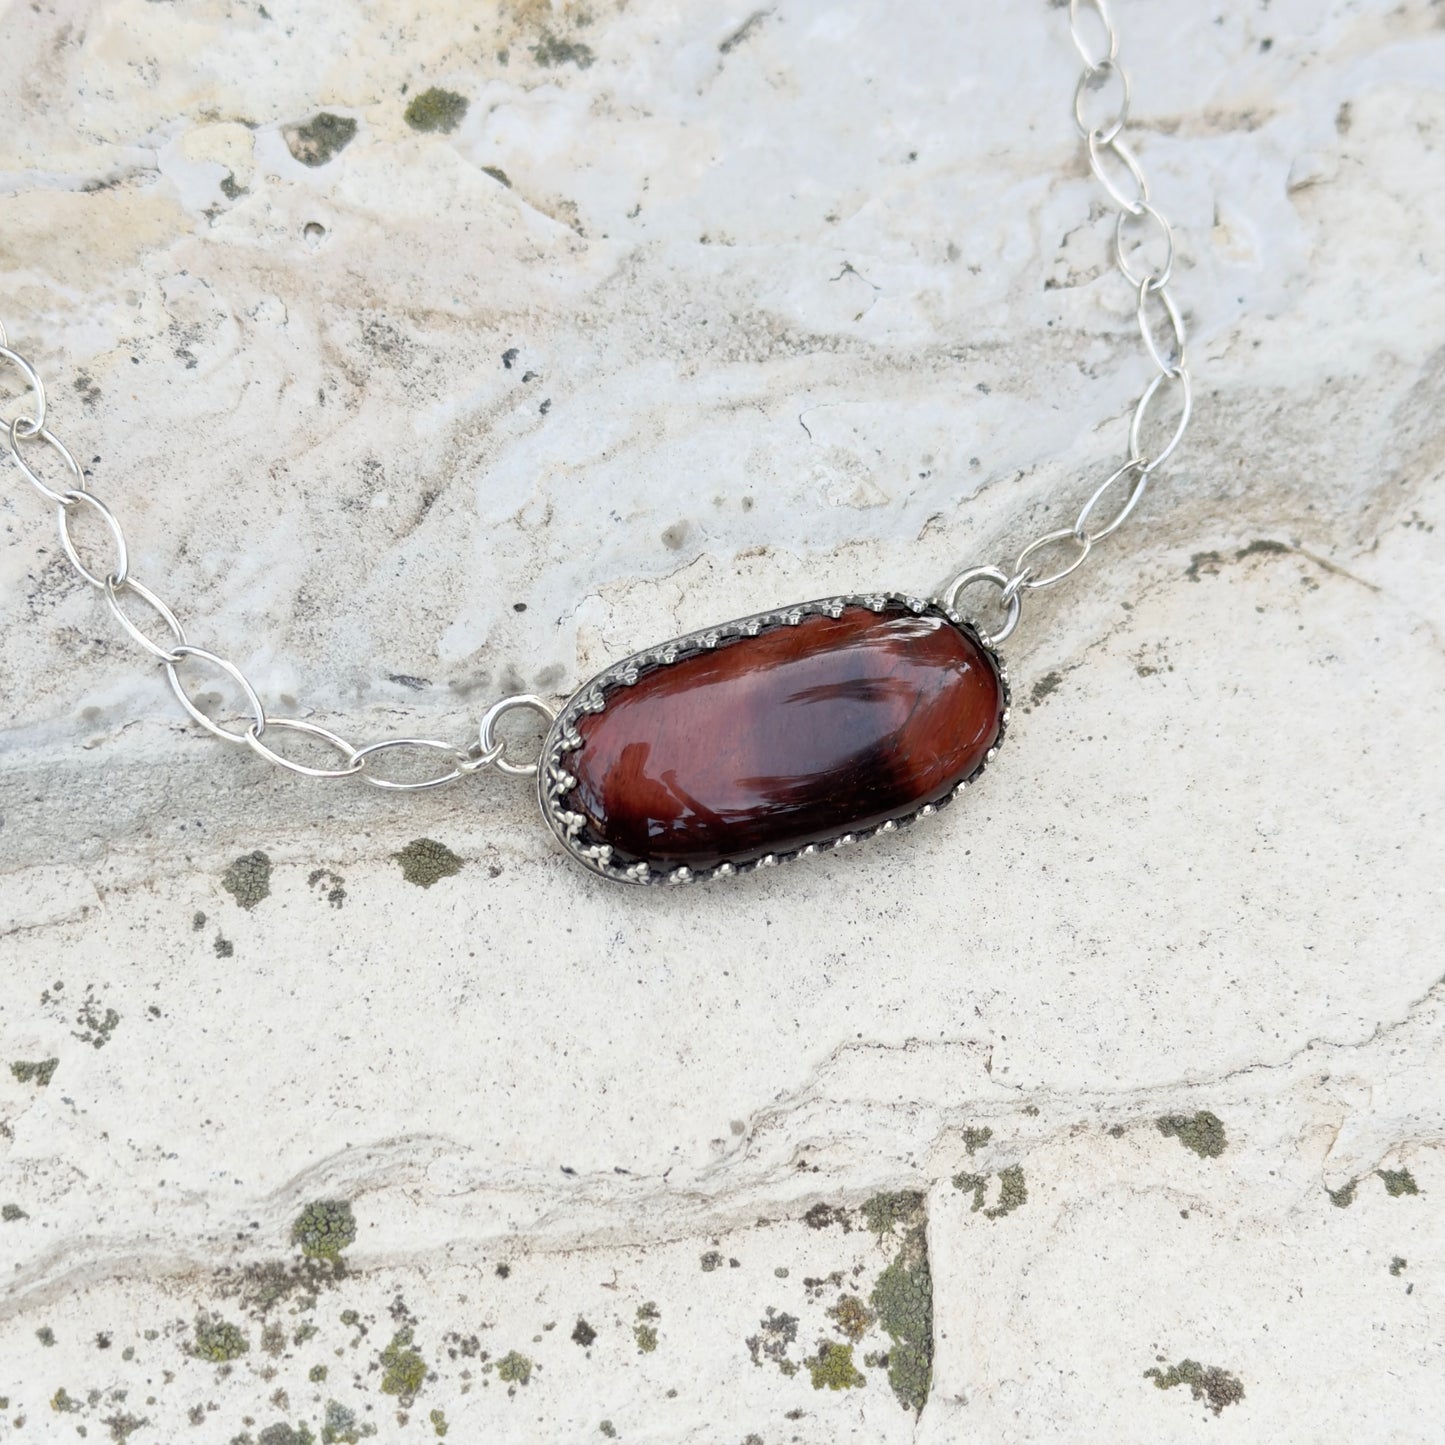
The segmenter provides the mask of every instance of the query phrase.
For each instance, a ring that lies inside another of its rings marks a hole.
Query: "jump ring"
[[[556,717],[556,710],[536,695],[520,694],[504,698],[493,704],[483,716],[479,729],[479,739],[482,755],[489,754],[500,745],[495,735],[496,724],[508,712],[521,707],[539,713],[549,725]],[[511,776],[536,776],[539,766],[536,762],[521,764],[509,762],[499,751],[491,763],[501,773]]]

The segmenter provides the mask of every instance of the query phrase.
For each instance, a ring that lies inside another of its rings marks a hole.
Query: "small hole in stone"
[[[314,250],[318,248],[326,235],[326,228],[319,223],[313,221],[306,224],[303,230],[303,238],[310,249]]]

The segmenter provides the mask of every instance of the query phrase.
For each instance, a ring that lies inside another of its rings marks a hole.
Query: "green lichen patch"
[[[826,1313],[834,1322],[835,1328],[848,1340],[855,1343],[860,1341],[877,1318],[860,1297],[845,1293]]]
[[[339,909],[344,905],[347,895],[344,885],[345,879],[339,874],[327,868],[318,868],[309,873],[307,881],[309,886],[317,890],[329,905]]]
[[[429,1419],[435,1434],[439,1438],[445,1437],[449,1432],[449,1426],[444,1411],[440,1409],[433,1409],[429,1414]]]
[[[854,1366],[852,1346],[826,1341],[820,1344],[818,1354],[806,1361],[815,1391],[827,1388],[834,1391],[865,1386],[867,1378]]]
[[[192,1339],[186,1350],[194,1357],[218,1364],[230,1362],[247,1353],[250,1347],[248,1338],[240,1327],[217,1316],[202,1312],[195,1321]]]
[[[653,1322],[660,1318],[660,1312],[654,1301],[649,1301],[638,1307],[634,1329],[634,1337],[640,1353],[652,1353],[658,1348],[659,1338],[658,1330]]]
[[[110,1439],[116,1445],[123,1445],[133,1433],[148,1426],[150,1422],[147,1418],[137,1416],[127,1413],[117,1414],[105,1418],[102,1422],[108,1430]]]
[[[927,1245],[922,1194],[918,1195],[912,1212],[896,1219],[894,1233],[901,1235],[897,1251],[874,1285],[869,1301],[882,1329],[891,1337],[892,1347],[888,1353],[888,1378],[894,1393],[905,1409],[920,1412],[927,1400],[931,1382],[933,1350],[932,1281]]]
[[[0,1208],[0,1219],[7,1223],[15,1222],[30,1217],[18,1204],[8,1202]]]
[[[442,879],[459,873],[463,865],[462,860],[442,843],[425,837],[411,841],[393,857],[401,864],[404,880],[421,888],[429,888]]]
[[[1179,1115],[1167,1115],[1155,1120],[1162,1135],[1178,1138],[1179,1142],[1202,1158],[1213,1158],[1221,1156],[1227,1147],[1227,1139],[1223,1122],[1212,1111],[1202,1110],[1191,1116]]]
[[[536,63],[544,68],[552,68],[569,63],[576,65],[578,69],[587,69],[594,63],[595,53],[584,43],[559,36],[548,30],[544,30],[538,42],[530,48]]]
[[[237,858],[227,868],[221,878],[222,887],[231,894],[242,909],[250,911],[269,896],[272,866],[267,854],[258,850]]]
[[[345,1249],[355,1241],[357,1230],[352,1205],[346,1200],[319,1200],[307,1204],[292,1225],[291,1241],[300,1247],[303,1255],[308,1258],[338,1260]]]
[[[1383,1183],[1387,1194],[1392,1197],[1402,1197],[1408,1195],[1417,1195],[1421,1192],[1409,1168],[1402,1168],[1398,1170],[1377,1170],[1376,1173]]]
[[[312,1383],[322,1383],[327,1379],[329,1371],[325,1364],[317,1364],[312,1366],[308,1373],[308,1380]]]
[[[304,124],[285,128],[284,135],[288,148],[295,159],[308,167],[319,167],[327,163],[348,146],[355,137],[358,127],[354,119],[321,111]]]
[[[597,1337],[597,1331],[583,1318],[579,1317],[570,1336],[571,1340],[585,1348],[590,1347]]]
[[[377,1435],[376,1427],[370,1423],[359,1421],[355,1412],[334,1400],[327,1400],[321,1435],[322,1445],[358,1445],[363,1439]]]
[[[985,1203],[990,1175],[963,1172],[953,1177],[952,1183],[959,1191],[972,1193],[971,1212],[982,1212],[987,1219],[996,1220],[1006,1216],[1026,1203],[1028,1196],[1024,1173],[1021,1166],[1013,1165],[998,1172],[999,1192],[997,1204],[986,1208]]]
[[[96,998],[93,989],[89,989],[76,1018],[76,1029],[72,1036],[98,1049],[110,1041],[121,1019],[118,1011],[111,1007],[102,1007]]]
[[[257,1437],[257,1445],[316,1445],[316,1437],[304,1422],[296,1428],[282,1421],[262,1429]]]
[[[924,1195],[916,1190],[877,1193],[863,1204],[862,1212],[865,1224],[876,1235],[880,1237],[891,1233],[896,1225],[911,1220],[922,1211]]]
[[[69,1395],[66,1389],[62,1385],[51,1398],[50,1405],[52,1410],[61,1413],[77,1413],[82,1407],[82,1402]]]
[[[432,87],[414,96],[405,109],[404,119],[413,130],[425,133],[450,133],[456,130],[463,120],[469,107],[467,98],[455,92],[437,87]]]
[[[59,1058],[51,1058],[43,1061],[15,1061],[10,1064],[11,1073],[21,1084],[33,1083],[39,1087],[48,1086],[58,1066]]]
[[[1229,1372],[1217,1367],[1204,1368],[1196,1361],[1185,1359],[1165,1370],[1152,1368],[1144,1372],[1146,1378],[1152,1378],[1157,1389],[1166,1390],[1181,1384],[1188,1384],[1193,1400],[1202,1401],[1217,1417],[1226,1405],[1236,1403],[1244,1398],[1244,1389],[1240,1380]]]
[[[273,1260],[250,1262],[238,1270],[224,1269],[215,1275],[214,1290],[223,1299],[237,1299],[252,1318],[263,1319],[278,1305],[291,1301],[296,1312],[314,1308],[319,1293],[347,1276],[344,1263],[340,1258],[306,1258],[291,1261]],[[303,1324],[297,1332],[299,1344],[316,1332],[314,1328]]]
[[[985,1145],[991,1140],[993,1132],[990,1127],[966,1127],[963,1131],[963,1140],[967,1153],[971,1156],[976,1153],[977,1149]]]
[[[525,1386],[529,1383],[534,1367],[533,1360],[514,1349],[496,1362],[496,1373],[498,1378],[506,1383]]]
[[[1335,1207],[1340,1208],[1346,1208],[1353,1204],[1357,1194],[1358,1180],[1351,1180],[1337,1189],[1326,1189],[1326,1193]]]
[[[846,1210],[840,1207],[836,1207],[825,1202],[820,1202],[810,1208],[803,1216],[804,1223],[811,1229],[820,1230],[835,1226],[839,1227],[845,1232],[851,1231],[852,1225]]]
[[[403,1404],[409,1403],[421,1389],[426,1379],[427,1367],[423,1357],[413,1344],[413,1330],[408,1326],[398,1331],[379,1357],[379,1363],[384,1371],[380,1389],[385,1393],[399,1397]]]

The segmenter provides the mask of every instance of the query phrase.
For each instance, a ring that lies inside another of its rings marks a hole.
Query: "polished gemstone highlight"
[[[671,663],[640,669],[634,685],[612,687],[599,711],[581,711],[574,724],[582,745],[564,754],[572,780],[563,803],[580,829],[579,845],[611,848],[610,864],[696,871],[778,855],[869,829],[942,800],[978,769],[1001,733],[1006,694],[995,659],[974,634],[934,608],[889,601],[877,609],[855,603],[803,616],[793,626],[781,622]]]

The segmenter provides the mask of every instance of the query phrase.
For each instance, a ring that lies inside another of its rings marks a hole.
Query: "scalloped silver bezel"
[[[1008,729],[1011,701],[1007,670],[1001,654],[984,639],[975,623],[935,601],[896,591],[828,597],[775,609],[706,628],[667,641],[623,659],[589,679],[565,702],[544,739],[538,773],[539,802],[546,821],[570,857],[603,878],[630,884],[678,884],[741,875],[836,849],[908,826],[939,811],[974,782],[996,755]],[[565,805],[575,780],[567,766],[568,755],[583,745],[575,724],[583,714],[604,711],[611,696],[634,685],[642,676],[702,652],[800,622],[804,617],[818,614],[839,615],[846,606],[864,606],[877,613],[893,603],[902,603],[916,613],[942,616],[974,637],[993,659],[1002,682],[1004,706],[998,738],[973,773],[941,799],[862,830],[845,831],[834,837],[786,853],[772,854],[744,863],[723,863],[704,869],[657,867],[647,863],[612,863],[609,846],[587,842],[583,834],[585,819]]]

